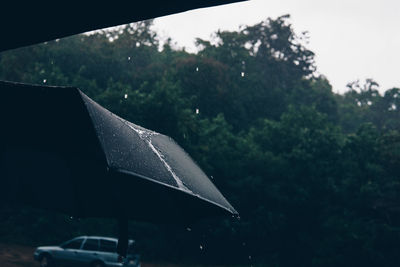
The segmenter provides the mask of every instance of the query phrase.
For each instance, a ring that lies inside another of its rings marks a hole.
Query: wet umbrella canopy
[[[3,126],[0,135],[0,165],[1,175],[0,200],[15,204],[25,204],[62,212],[81,217],[87,216],[124,218],[160,222],[190,222],[203,217],[227,214],[237,214],[234,209],[184,150],[169,137],[143,128],[127,121],[105,109],[77,89],[70,87],[47,87],[0,82],[0,114]]]
[[[183,150],[169,137],[146,129],[125,120],[105,109],[85,95],[79,89],[71,87],[50,87],[0,82],[0,116],[3,127],[0,133],[0,200],[3,204],[14,205],[24,205],[61,212],[78,217],[111,217],[119,220],[119,234],[118,253],[125,256],[127,245],[127,235],[128,219],[133,219],[146,221],[188,224],[205,217],[223,215],[237,215],[235,209],[231,206],[203,172]]]

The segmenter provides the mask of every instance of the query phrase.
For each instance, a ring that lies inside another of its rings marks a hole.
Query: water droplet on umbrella
[[[128,98],[128,94],[125,94],[124,97],[126,100]]]
[[[241,72],[241,77],[244,77],[245,75],[245,73],[243,72]]]
[[[43,83],[46,83],[47,81],[47,79],[43,79]]]

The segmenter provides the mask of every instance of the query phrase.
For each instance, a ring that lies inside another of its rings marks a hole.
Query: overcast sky
[[[251,25],[262,21],[269,17],[274,18],[286,14],[290,14],[294,30],[298,33],[305,31],[309,31],[310,41],[308,46],[316,55],[316,61],[318,72],[324,74],[332,84],[334,92],[344,92],[347,83],[358,79],[373,78],[381,85],[381,91],[394,87],[400,87],[400,73],[398,66],[400,59],[400,11],[400,1],[392,0],[346,0],[252,0],[244,2],[195,10],[158,18],[154,22],[154,28],[162,35],[171,37],[181,47],[185,46],[188,51],[194,51],[194,41],[195,37],[210,39],[211,34],[219,29],[226,30],[238,30],[240,25]]]

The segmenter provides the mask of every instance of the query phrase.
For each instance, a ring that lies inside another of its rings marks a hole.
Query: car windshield
[[[23,86],[15,85],[19,97],[0,98],[0,114],[4,119],[0,132],[0,176],[12,177],[6,187],[0,186],[0,194],[22,180],[22,168],[28,178],[19,184],[24,197],[53,211],[26,206],[16,209],[4,204],[0,209],[0,251],[9,244],[23,253],[69,240],[60,246],[66,250],[83,249],[82,255],[96,249],[116,260],[118,229],[117,216],[130,216],[128,233],[135,241],[129,248],[129,253],[140,255],[144,266],[398,266],[400,237],[400,80],[398,68],[400,60],[400,1],[343,1],[292,0],[274,1],[254,0],[201,9],[100,29],[0,53],[0,80],[38,85],[38,94],[34,95]],[[42,154],[55,152],[48,157],[10,157],[9,144],[14,134],[19,137],[12,155],[31,155],[23,141],[29,137]],[[69,153],[61,163],[64,173],[57,172],[55,161],[65,153]],[[46,114],[65,114],[70,112],[73,117],[55,115],[45,123],[39,124]],[[49,132],[38,134],[37,125],[45,125]],[[11,260],[0,253],[0,265]],[[71,93],[56,86],[79,88]],[[44,139],[50,142],[43,146],[35,141]],[[164,223],[163,219],[176,219],[172,224]],[[70,239],[81,236],[100,239]],[[27,35],[26,30],[15,34]],[[10,195],[17,202],[18,196]]]

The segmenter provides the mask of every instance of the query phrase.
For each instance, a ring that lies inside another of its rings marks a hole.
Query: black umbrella
[[[125,120],[102,107],[76,88],[40,86],[4,82],[0,82],[0,116],[2,125],[0,135],[0,172],[1,176],[0,199],[3,203],[30,205],[36,207],[62,212],[79,217],[108,217],[119,218],[122,222],[131,219],[160,222],[170,222],[189,223],[204,217],[222,215],[238,215],[235,210],[185,151],[169,137],[146,129]]]
[[[2,38],[0,45],[0,51],[52,40],[84,32],[138,21],[172,14],[198,8],[208,7],[242,1],[244,0],[170,0],[166,1],[156,0],[148,0],[144,1],[136,0],[113,0],[112,2],[104,1],[81,1],[61,0],[52,2],[46,1],[8,1],[6,0],[2,2],[2,13],[0,17],[0,33],[8,38]]]

